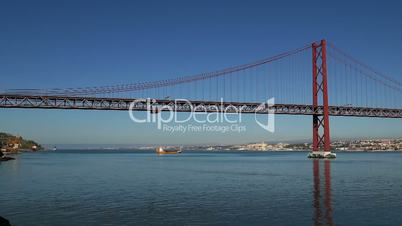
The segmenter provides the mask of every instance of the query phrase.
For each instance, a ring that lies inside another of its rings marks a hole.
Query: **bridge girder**
[[[259,114],[266,114],[270,113],[290,115],[323,115],[324,111],[323,106],[317,106],[315,110],[313,105],[277,104],[272,105],[249,102],[226,102],[204,101],[182,101],[168,100],[150,99],[150,103],[148,106],[147,101],[138,101],[141,99],[129,98],[113,98],[91,97],[44,96],[8,95],[0,95],[0,108],[13,108],[56,109],[87,110],[113,110],[128,111],[131,103],[136,102],[133,106],[133,111],[169,111],[168,107],[177,112],[202,112],[239,113],[234,109],[241,109],[241,113],[250,114],[254,113]],[[375,108],[344,106],[328,106],[330,116],[370,117],[385,118],[402,118],[402,109]]]

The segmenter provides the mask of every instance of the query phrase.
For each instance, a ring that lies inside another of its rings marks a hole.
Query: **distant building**
[[[269,149],[270,145],[266,144],[268,143],[263,142],[261,143],[257,143],[249,144],[245,147],[250,150],[254,150],[265,151]]]

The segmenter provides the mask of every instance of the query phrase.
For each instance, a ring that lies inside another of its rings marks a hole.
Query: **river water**
[[[402,225],[402,153],[338,153],[338,158],[334,160],[310,160],[306,158],[307,153],[277,152],[228,152],[223,153],[201,152],[186,152],[179,155],[157,156],[153,153],[121,151],[56,151],[58,152],[26,153],[18,155],[16,161],[0,162],[0,216],[8,219],[14,225],[212,225],[398,225]]]

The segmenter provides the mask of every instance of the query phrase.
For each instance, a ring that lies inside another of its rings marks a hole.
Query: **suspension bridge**
[[[106,86],[75,88],[31,89],[10,89],[0,93],[0,108],[78,109],[85,110],[127,110],[131,107],[135,111],[163,111],[170,108],[178,112],[202,111],[207,112],[230,112],[239,113],[234,109],[242,109],[241,113],[308,115],[312,115],[313,144],[312,149],[313,153],[331,153],[329,116],[367,117],[390,118],[402,118],[402,83],[394,78],[378,71],[356,59],[334,45],[322,40],[308,45],[267,58],[249,63],[211,72],[156,81]],[[275,104],[266,103],[267,99],[275,97]],[[146,100],[152,100],[152,110],[148,107]]]

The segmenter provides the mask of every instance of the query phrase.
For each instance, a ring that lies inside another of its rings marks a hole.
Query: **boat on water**
[[[4,155],[4,154],[1,150],[0,152],[0,161],[5,161],[14,160],[15,158]]]
[[[14,160],[15,158],[7,156],[2,156],[1,158],[0,156],[0,161],[5,161]]]
[[[156,152],[158,155],[165,154],[177,154],[182,153],[182,149],[181,147],[177,148],[165,148],[161,146],[160,146],[156,148]]]

